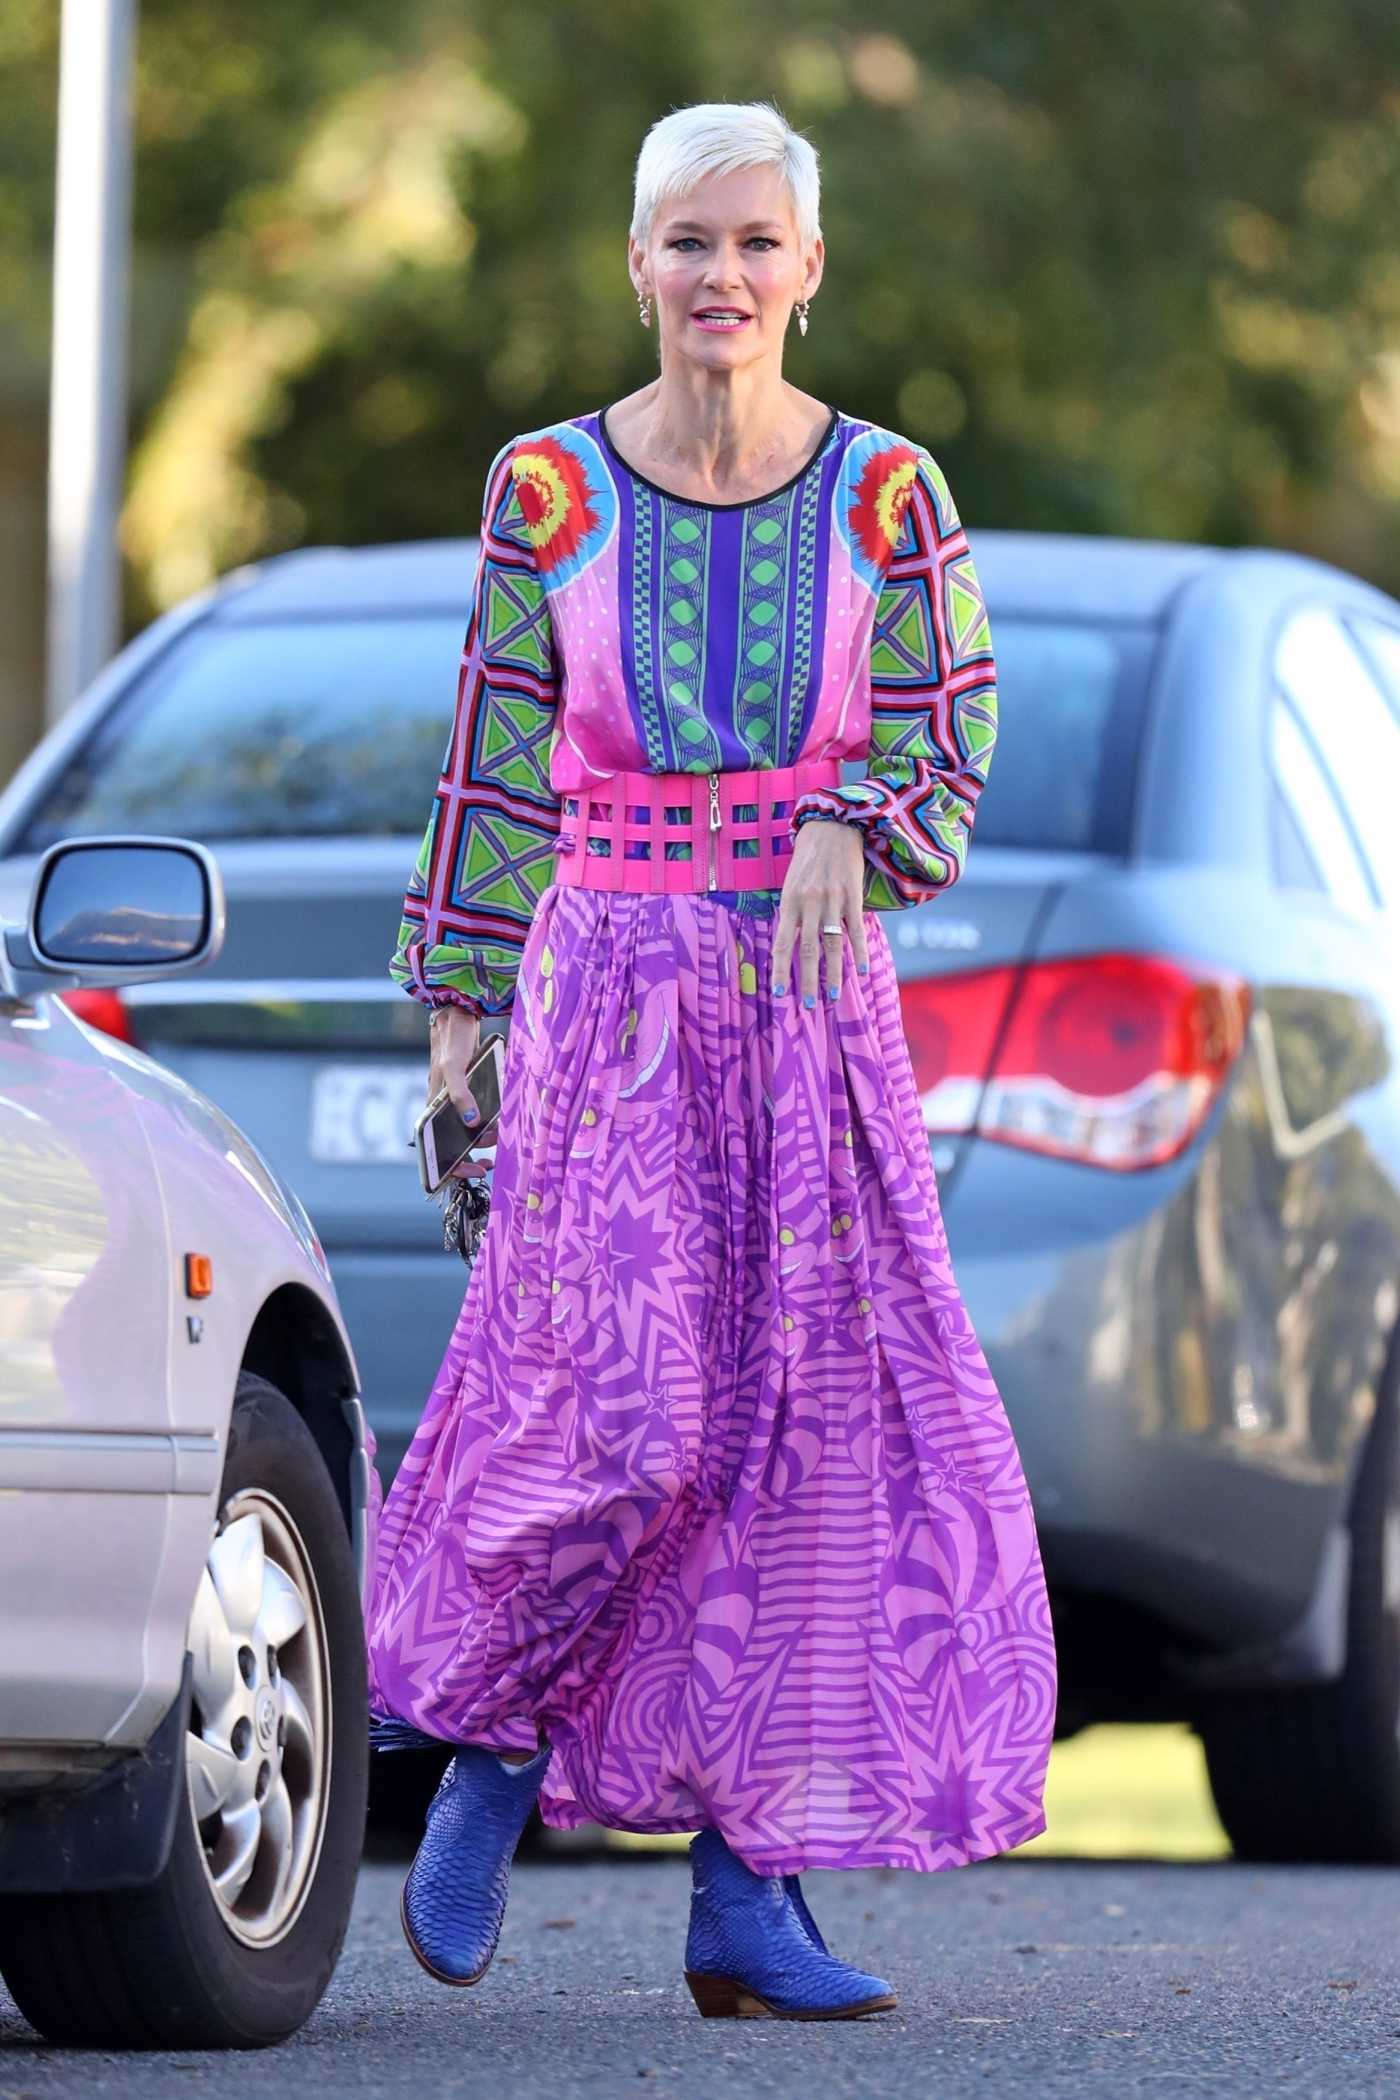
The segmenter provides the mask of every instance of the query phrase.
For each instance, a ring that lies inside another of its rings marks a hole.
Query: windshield
[[[111,711],[39,805],[15,850],[39,851],[60,837],[131,831],[187,836],[210,843],[233,839],[421,835],[450,729],[465,619],[449,615],[375,616],[203,624],[180,639]],[[994,618],[1000,732],[975,831],[980,845],[1126,851],[1134,763],[1151,631],[1003,615]]]
[[[399,835],[423,830],[444,755],[465,628],[465,615],[376,616],[200,626],[178,641],[104,720],[36,811],[21,845],[38,851],[60,837],[108,831],[154,831],[208,842],[263,837]]]

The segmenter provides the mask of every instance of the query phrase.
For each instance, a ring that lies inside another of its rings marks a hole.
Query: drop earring
[[[639,294],[639,316],[642,326],[651,327],[651,307],[650,294],[645,291]]]
[[[808,321],[809,301],[805,298],[796,302],[796,309],[799,331],[804,337],[808,328]]]

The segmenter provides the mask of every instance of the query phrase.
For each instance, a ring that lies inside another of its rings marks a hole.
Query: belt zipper
[[[718,796],[718,775],[712,773],[709,777],[710,807],[709,818],[709,878],[708,887],[712,892],[716,886],[716,859],[715,836],[721,825],[721,815]]]

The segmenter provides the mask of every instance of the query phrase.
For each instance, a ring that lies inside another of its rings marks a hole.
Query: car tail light
[[[134,1047],[140,1047],[133,1027],[129,1010],[119,990],[97,987],[71,990],[58,995],[73,1013],[90,1025]]]
[[[1176,961],[1126,954],[1107,954],[963,973],[902,986],[906,1034],[930,1132],[978,1135],[1041,1153],[1125,1171],[1159,1164],[1182,1152],[1206,1118],[1243,1043],[1251,1006],[1248,987],[1240,978]]]

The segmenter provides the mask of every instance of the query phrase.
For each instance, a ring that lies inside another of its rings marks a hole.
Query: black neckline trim
[[[840,420],[839,409],[832,407],[825,427],[812,453],[800,468],[778,487],[753,497],[732,502],[720,503],[685,497],[653,481],[634,467],[618,452],[606,426],[606,408],[596,411],[599,433],[605,448],[615,462],[628,476],[667,500],[687,507],[719,512],[739,510],[774,500],[803,479],[825,452]]]

